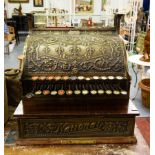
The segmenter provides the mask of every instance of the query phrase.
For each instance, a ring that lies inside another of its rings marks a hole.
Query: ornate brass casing
[[[93,77],[97,79],[102,76],[107,76],[111,77],[114,76],[118,76],[127,77],[127,69],[126,65],[127,63],[126,58],[126,54],[123,42],[121,40],[118,35],[113,32],[107,31],[100,32],[96,31],[94,32],[90,32],[84,31],[86,32],[81,32],[74,35],[66,32],[61,33],[61,32],[57,33],[47,32],[35,32],[28,36],[26,40],[26,45],[25,43],[24,51],[26,58],[24,65],[24,77],[31,76],[49,76],[54,75],[56,80],[60,80],[59,77],[68,76],[75,76],[83,78],[84,77]]]

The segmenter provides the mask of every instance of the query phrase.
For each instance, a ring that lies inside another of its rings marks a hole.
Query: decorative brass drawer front
[[[20,119],[20,123],[19,127],[20,127],[19,133],[19,137],[22,138],[45,138],[50,137],[48,138],[73,137],[100,137],[121,136],[133,136],[134,126],[134,118],[106,118],[98,117],[94,118],[90,117],[70,117],[65,118],[57,117],[59,118],[43,119],[38,118],[30,119]]]

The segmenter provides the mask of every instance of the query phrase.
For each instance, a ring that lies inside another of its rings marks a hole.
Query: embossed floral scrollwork
[[[90,59],[95,51],[96,50],[92,47],[88,47],[87,49],[86,47],[86,55],[85,53],[86,59]]]
[[[64,49],[64,48],[60,46],[55,49],[55,50],[58,55],[58,57],[63,58],[65,58]]]
[[[48,73],[52,72],[64,74],[64,73],[69,72],[73,74],[80,72],[84,74],[91,73],[102,73],[107,74],[111,72],[119,73],[124,73],[125,71],[124,62],[125,54],[123,45],[120,40],[119,37],[109,32],[99,32],[91,32],[90,33],[84,32],[79,32],[82,34],[74,35],[70,35],[65,32],[63,34],[59,33],[52,33],[48,34],[44,32],[39,34],[38,33],[34,34],[27,39],[27,42],[25,70],[29,74],[38,73],[36,72]]]
[[[71,56],[75,57],[79,57],[80,56],[81,48],[75,45],[73,46],[69,49]]]

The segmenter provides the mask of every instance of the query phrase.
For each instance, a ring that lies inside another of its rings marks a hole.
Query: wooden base
[[[77,145],[83,144],[81,145],[86,144],[86,145],[89,144],[133,144],[137,143],[137,140],[135,136],[130,136],[128,137],[95,137],[79,138],[35,138],[23,139],[19,138],[16,142],[17,145],[52,145],[63,144],[61,145],[68,144],[79,144]]]
[[[97,110],[95,111],[75,111],[67,112],[59,111],[53,112],[53,111],[45,113],[38,112],[38,113],[35,112],[30,114],[24,113],[23,108],[23,103],[21,102],[17,108],[14,114],[18,122],[18,135],[17,144],[22,145],[37,145],[46,144],[44,145],[51,144],[103,144],[110,144],[123,143],[132,144],[137,142],[135,135],[134,137],[135,118],[139,113],[130,100],[129,104],[127,109],[122,107],[122,111],[111,108],[104,111]]]

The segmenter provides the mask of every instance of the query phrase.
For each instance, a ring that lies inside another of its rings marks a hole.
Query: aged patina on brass
[[[25,58],[22,78],[23,88],[23,97],[22,101],[23,111],[21,114],[15,114],[18,120],[19,132],[19,140],[29,139],[36,144],[41,144],[41,139],[56,138],[62,144],[62,139],[65,138],[65,144],[76,143],[83,144],[108,142],[109,143],[121,143],[122,141],[128,143],[135,143],[134,131],[135,117],[138,113],[137,110],[132,111],[132,102],[129,106],[129,99],[130,79],[128,75],[127,66],[126,54],[123,42],[120,39],[117,34],[110,30],[108,31],[90,31],[92,32],[82,31],[76,34],[65,31],[51,32],[53,31],[39,32],[34,32],[27,37],[24,49]],[[46,141],[52,144],[56,143],[51,140]],[[77,138],[81,138],[80,142]],[[93,137],[93,142],[90,138]]]
[[[30,35],[26,40],[25,55],[26,53],[26,60],[24,68],[24,76],[43,75],[48,75],[52,74],[64,76],[64,75],[89,76],[94,76],[95,78],[100,75],[104,75],[109,76],[113,75],[126,76],[126,54],[124,51],[124,44],[117,35],[111,32],[84,32],[80,34],[72,35],[67,33],[63,34],[60,33],[50,34],[48,32],[40,33],[35,33]]]
[[[101,117],[91,118],[83,117],[79,119],[77,116],[76,118],[72,117],[64,119],[63,117],[60,119],[55,118],[51,119],[21,119],[20,124],[21,122],[19,133],[21,137],[28,138],[34,137],[37,138],[43,138],[54,137],[52,138],[71,137],[79,137],[98,136],[103,136],[101,137],[110,136],[129,136],[135,134],[133,133],[134,123],[134,118],[129,118],[131,119],[125,118],[107,118]]]

